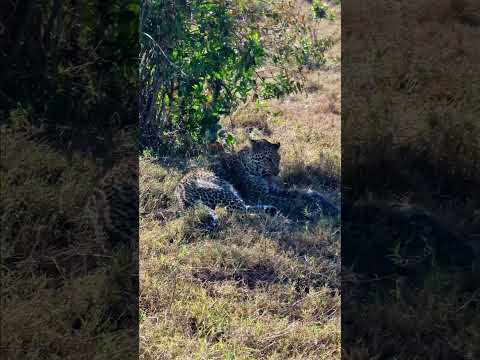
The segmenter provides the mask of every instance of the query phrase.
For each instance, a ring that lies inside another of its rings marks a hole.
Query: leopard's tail
[[[340,209],[336,207],[333,203],[328,200],[318,192],[310,190],[311,191],[307,191],[307,196],[313,199],[316,203],[316,204],[321,210],[324,215],[332,217],[336,217],[340,215]]]

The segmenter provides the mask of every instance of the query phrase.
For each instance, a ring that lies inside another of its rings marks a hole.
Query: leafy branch
[[[283,96],[303,90],[303,71],[305,67],[321,65],[324,59],[323,55],[329,44],[312,38],[312,33],[302,14],[298,14],[294,3],[287,1],[260,0],[248,2],[237,0],[194,0],[186,1],[166,0],[146,1],[141,3],[141,56],[140,69],[141,87],[141,144],[143,148],[153,148],[158,151],[192,151],[196,146],[217,140],[220,128],[219,121],[221,117],[229,114],[252,94],[264,99]]]

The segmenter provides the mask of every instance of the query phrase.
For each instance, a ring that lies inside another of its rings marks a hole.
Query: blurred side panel
[[[2,287],[1,346],[3,359],[89,359],[98,358],[121,359],[138,358],[138,122],[138,33],[139,3],[135,1],[25,1],[3,1],[0,6],[1,203],[1,283]]]
[[[480,168],[480,102],[480,51],[476,45],[480,39],[480,5],[474,1],[436,1],[426,0],[414,2],[385,1],[373,3],[362,1],[342,1],[342,267],[342,343],[344,359],[477,359],[480,355],[479,302],[480,196],[479,192]]]

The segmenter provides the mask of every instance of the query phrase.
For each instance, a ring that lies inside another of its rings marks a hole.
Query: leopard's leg
[[[254,205],[248,205],[240,198],[234,200],[236,201],[226,206],[231,209],[243,211],[247,213],[266,213],[270,215],[276,215],[279,211],[275,206],[269,205],[258,204]]]
[[[265,204],[247,205],[240,195],[232,185],[228,183],[229,202],[226,207],[236,210],[243,211],[247,213],[266,213],[270,215],[275,215],[280,211],[276,207],[271,205]]]
[[[264,178],[250,175],[246,177],[246,181],[245,185],[249,192],[248,196],[275,207],[279,209],[284,215],[302,218],[305,217],[315,217],[319,215],[335,217],[340,213],[337,207],[316,191],[303,191],[286,189]]]
[[[319,193],[315,191],[310,190],[305,193],[306,197],[314,200],[318,208],[319,208],[323,215],[334,217],[338,216],[340,212],[340,210],[332,203]]]
[[[339,215],[340,211],[336,206],[317,191],[309,190],[306,191],[302,190],[291,190],[280,187],[275,184],[270,185],[268,181],[264,181],[262,185],[270,198],[273,198],[272,203],[284,204],[283,206],[295,208],[295,203],[299,204],[311,211],[313,216],[321,215],[324,216],[335,217]]]
[[[178,208],[178,210],[183,211],[187,209],[187,208],[192,206],[191,205],[187,200],[186,195],[187,190],[183,184],[178,184],[175,189],[174,194],[177,200]]]
[[[268,200],[270,200],[265,195],[268,191],[269,188],[268,183],[264,178],[243,173],[240,177],[242,180],[238,182],[239,189],[238,196],[242,198],[242,200],[248,203],[247,207],[249,211],[258,212],[265,212],[274,215],[280,212],[280,209]],[[281,192],[280,187],[277,191]]]
[[[246,210],[249,212],[255,212],[253,213],[259,212],[263,212],[272,216],[274,216],[278,214],[280,212],[278,208],[274,206],[270,205],[246,205]]]
[[[215,211],[209,207],[207,207],[208,215],[208,221],[205,225],[205,230],[208,232],[210,232],[214,230],[218,227],[219,222],[218,221],[218,217]]]

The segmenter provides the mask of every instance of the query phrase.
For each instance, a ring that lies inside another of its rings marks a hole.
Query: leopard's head
[[[249,150],[244,159],[244,164],[252,175],[265,177],[276,176],[280,173],[280,163],[281,157],[279,153],[280,144],[270,142],[267,140],[261,139],[263,140],[250,140]]]

